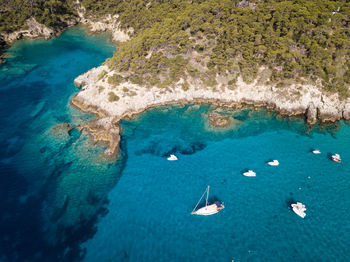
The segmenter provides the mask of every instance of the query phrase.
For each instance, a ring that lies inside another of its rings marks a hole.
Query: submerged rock
[[[77,127],[78,126],[72,126],[68,123],[61,123],[54,126],[50,129],[51,132],[57,136],[60,136],[69,135],[70,131]]]
[[[223,128],[228,126],[232,124],[234,119],[234,118],[230,116],[224,116],[218,113],[215,112],[210,114],[209,113],[208,118],[210,126],[218,128]]]
[[[107,144],[108,146],[104,153],[105,156],[109,158],[113,158],[117,156],[119,152],[120,136],[120,129],[118,125],[114,123],[112,119],[105,117],[107,118],[102,118],[88,123],[82,126],[79,131],[86,130],[90,136],[94,139],[94,142],[102,142]]]

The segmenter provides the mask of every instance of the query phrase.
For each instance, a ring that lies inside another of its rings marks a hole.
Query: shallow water
[[[7,62],[0,66],[0,117],[2,125],[0,132],[0,236],[0,261],[135,261],[348,261],[350,257],[350,210],[349,160],[350,127],[342,122],[310,130],[301,119],[282,118],[271,112],[246,109],[238,111],[218,109],[205,105],[169,106],[150,110],[129,121],[122,121],[122,157],[117,161],[107,161],[99,156],[105,149],[100,145],[93,145],[87,136],[75,130],[69,132],[59,124],[67,122],[76,125],[89,121],[93,117],[69,106],[69,98],[79,90],[73,84],[73,78],[111,57],[115,47],[108,39],[108,34],[90,36],[80,27],[73,27],[54,40],[19,41],[7,51]],[[219,200],[224,201],[226,208],[217,215],[205,217],[189,215],[207,186],[211,186],[210,201]],[[235,117],[234,125],[223,130],[211,129],[206,115],[214,110]],[[294,201],[302,201],[307,207],[306,218],[302,219],[293,213],[289,206]],[[338,164],[329,160],[329,153],[339,153],[344,161]],[[258,173],[255,178],[244,177],[240,173],[249,168]],[[281,165],[273,168],[265,163],[272,159],[278,159]],[[179,157],[178,161],[167,161],[166,157],[173,152]],[[320,156],[308,152],[317,146],[322,152]]]
[[[248,110],[227,112],[243,122],[222,132],[210,128],[205,114],[214,109],[207,106],[189,106],[183,107],[165,107],[151,110],[131,121],[123,121],[123,138],[126,143],[127,161],[122,177],[109,195],[109,213],[99,222],[97,234],[84,245],[87,249],[86,261],[175,261],[345,261],[349,259],[350,207],[349,163],[350,127],[342,124],[339,132],[335,130],[310,132],[302,120],[279,119],[274,113]],[[211,188],[210,198],[212,202],[217,199],[224,201],[226,208],[218,214],[207,217],[189,215],[208,184]],[[303,219],[294,214],[288,206],[294,201],[300,201],[307,205],[307,217]],[[327,153],[339,152],[345,161],[342,165],[328,160]],[[240,173],[247,168],[252,169],[258,174],[255,178],[244,177]],[[278,159],[281,165],[273,168],[265,163],[271,159]],[[180,160],[174,162],[165,160],[170,153],[175,153]],[[309,154],[310,149],[316,147],[322,151],[321,155]]]

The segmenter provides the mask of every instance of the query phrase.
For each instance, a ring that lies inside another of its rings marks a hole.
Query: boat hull
[[[243,173],[244,176],[249,177],[255,177],[256,175],[256,173],[252,172],[247,172]]]
[[[297,214],[299,216],[303,218],[306,216],[306,212],[305,214],[306,209],[304,205],[300,204],[299,205],[297,204],[293,204],[291,205],[292,207],[293,212]]]
[[[218,213],[222,208],[223,210],[224,206],[218,208],[216,204],[212,204],[201,208],[196,211],[195,211],[190,214],[195,215],[201,215],[205,216],[212,215]]]
[[[171,155],[166,159],[169,161],[174,161],[178,160],[177,156],[173,155]]]
[[[341,161],[342,160],[338,159],[332,157],[332,159],[334,162],[341,163]]]

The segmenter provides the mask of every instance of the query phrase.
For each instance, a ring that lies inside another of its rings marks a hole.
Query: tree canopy
[[[301,82],[310,81],[321,85],[327,90],[336,91],[345,96],[348,95],[350,80],[350,32],[349,28],[350,14],[350,3],[346,0],[258,0],[252,1],[224,0],[81,0],[82,5],[86,8],[86,15],[97,20],[107,14],[118,14],[123,29],[134,28],[130,41],[119,44],[114,56],[108,61],[108,65],[133,82],[164,87],[170,86],[181,78],[200,78],[204,85],[214,86],[216,82],[215,77],[219,75],[227,78],[229,83],[233,85],[239,74],[247,82],[251,82],[258,77],[259,69],[264,68],[267,82],[281,86],[291,81]],[[33,16],[40,22],[50,26],[55,26],[66,16],[74,16],[73,0],[28,0],[24,1],[14,0],[5,0],[6,4],[1,10],[0,21],[0,31],[10,31],[22,26],[26,18]]]

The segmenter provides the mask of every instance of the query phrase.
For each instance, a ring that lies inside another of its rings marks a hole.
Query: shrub
[[[183,90],[185,91],[189,90],[189,85],[187,81],[185,81],[185,82],[181,84]]]
[[[98,80],[101,80],[107,73],[104,69],[98,76]]]
[[[114,92],[110,92],[108,93],[109,97],[108,98],[109,102],[114,102],[119,100],[120,99],[119,96],[117,96]]]
[[[124,78],[120,75],[119,74],[115,74],[111,76],[108,79],[108,83],[113,86],[114,86],[114,87],[119,85],[119,84],[123,82]]]

